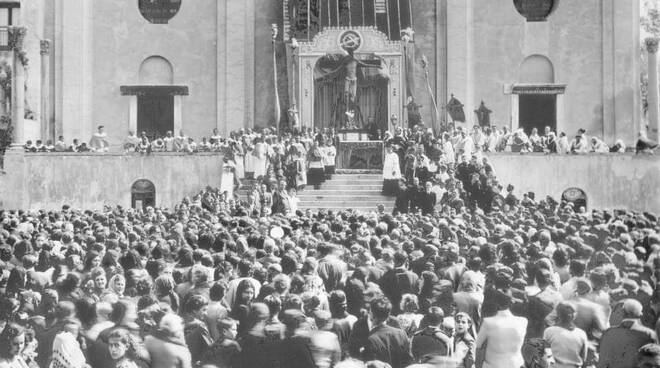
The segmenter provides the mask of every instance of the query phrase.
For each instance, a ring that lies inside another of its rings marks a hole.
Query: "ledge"
[[[196,153],[176,152],[153,152],[149,154],[134,153],[132,152],[129,153],[117,152],[44,152],[23,152],[26,157],[59,157],[63,156],[84,157],[100,157],[115,156],[138,157],[165,156],[224,156],[223,152],[200,152]]]

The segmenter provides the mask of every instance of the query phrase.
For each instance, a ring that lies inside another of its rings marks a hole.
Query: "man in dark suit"
[[[396,314],[400,313],[400,302],[403,295],[409,293],[414,294],[418,294],[419,290],[418,275],[408,269],[408,255],[403,251],[397,251],[394,255],[394,264],[395,268],[386,272],[379,281],[380,287],[386,297],[390,300],[393,305],[393,309]]]
[[[410,343],[406,334],[403,330],[391,327],[387,323],[391,311],[392,305],[385,297],[372,301],[369,316],[372,327],[364,349],[363,358],[367,361],[378,360],[389,364],[393,368],[402,368],[408,366],[412,361]]]
[[[610,328],[604,332],[600,342],[600,356],[597,368],[631,368],[635,367],[638,349],[647,344],[653,343],[658,344],[656,332],[642,325],[640,321],[642,314],[643,307],[639,301],[632,299],[628,299],[623,302],[623,320],[620,325]]]
[[[412,339],[411,350],[415,361],[420,362],[424,362],[433,357],[440,356],[449,356],[453,347],[449,336],[445,334],[441,327],[444,317],[444,311],[439,307],[435,306],[430,308],[428,313],[425,318],[429,326],[415,333]]]
[[[410,209],[409,207],[411,213],[417,213],[417,211],[421,209],[421,201],[423,200],[421,195],[424,191],[424,188],[420,184],[419,178],[415,177],[414,176],[412,184],[408,189],[408,198],[410,202]]]
[[[393,211],[394,215],[408,213],[411,200],[409,197],[410,192],[403,181],[400,181],[398,190]]]
[[[365,348],[373,326],[368,312],[354,323],[352,332],[349,338],[348,347],[349,355],[357,359],[362,359]],[[369,311],[373,302],[385,297],[379,293],[373,296],[368,293],[365,293],[365,308]],[[397,317],[389,316],[385,323],[392,328],[401,329]]]
[[[286,327],[285,338],[281,340],[277,348],[278,358],[281,367],[302,368],[316,368],[311,350],[309,338],[306,333],[300,333],[310,328],[304,324],[308,323],[303,313],[298,310],[286,310],[282,320]]]
[[[427,215],[432,214],[434,210],[435,206],[437,202],[437,198],[435,193],[431,191],[432,187],[432,183],[427,181],[424,185],[424,190],[419,193],[419,205],[422,211],[422,214]]]
[[[273,214],[284,214],[287,212],[288,204],[288,194],[286,190],[286,180],[280,180],[278,190],[273,193],[272,198],[273,198],[272,211]]]

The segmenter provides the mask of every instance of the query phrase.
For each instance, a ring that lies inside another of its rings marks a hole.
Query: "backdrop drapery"
[[[315,86],[314,126],[320,128],[332,127],[341,128],[346,122],[347,101],[345,99],[345,65],[352,60],[356,60],[358,64],[357,73],[357,90],[355,114],[355,123],[360,127],[365,127],[368,118],[373,117],[376,124],[380,127],[387,126],[387,88],[389,77],[385,63],[382,59],[373,55],[364,55],[355,58],[351,55],[326,55],[317,62],[314,70]]]

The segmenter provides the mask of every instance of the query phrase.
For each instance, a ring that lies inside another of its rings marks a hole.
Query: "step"
[[[321,187],[330,186],[336,187],[341,185],[344,189],[349,188],[352,186],[359,185],[377,185],[382,186],[383,184],[384,183],[380,180],[374,181],[359,180],[361,181],[332,181],[321,184]]]
[[[333,174],[332,176],[332,180],[339,179],[347,178],[354,179],[377,179],[382,180],[383,176],[382,174]]]
[[[357,196],[361,197],[374,196],[381,196],[381,192],[378,190],[363,190],[365,191],[357,190],[324,190],[319,190],[301,191],[297,192],[297,196],[301,198],[306,197],[331,196]]]
[[[323,201],[304,202],[300,202],[299,206],[311,207],[328,208],[344,208],[367,207],[373,207],[381,204],[393,206],[393,203],[386,201],[361,201],[358,203],[354,201],[339,201],[321,200]]]
[[[382,190],[383,185],[381,183],[377,185],[375,184],[326,184],[322,185],[320,190],[361,190],[378,191]],[[314,190],[313,187],[311,190]],[[309,190],[311,189],[304,189]]]

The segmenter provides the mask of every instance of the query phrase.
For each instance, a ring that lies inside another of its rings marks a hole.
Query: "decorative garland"
[[[8,42],[9,46],[16,54],[19,60],[24,67],[28,66],[29,59],[27,58],[27,54],[23,48],[23,43],[27,32],[27,28],[23,27],[9,27],[8,36]]]

